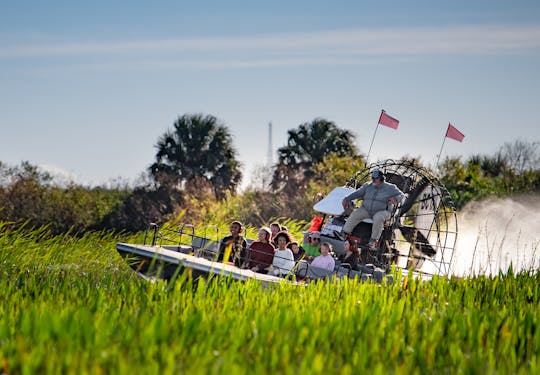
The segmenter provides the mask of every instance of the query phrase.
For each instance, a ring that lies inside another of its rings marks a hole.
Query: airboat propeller
[[[457,237],[457,219],[453,201],[449,192],[434,174],[410,161],[401,161],[387,160],[372,164],[354,174],[344,187],[338,188],[330,193],[326,199],[316,204],[313,209],[333,216],[322,229],[322,234],[329,234],[342,226],[349,212],[345,212],[340,207],[342,198],[371,180],[370,173],[374,170],[380,170],[385,174],[387,182],[395,184],[406,196],[405,200],[395,208],[391,219],[386,222],[376,254],[370,254],[366,249],[362,260],[387,268],[394,264],[399,267],[433,275],[449,275]],[[351,234],[362,242],[368,240],[371,232],[371,222],[361,222]]]

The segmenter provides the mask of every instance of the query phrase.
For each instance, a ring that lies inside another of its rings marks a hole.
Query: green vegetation
[[[299,192],[304,192],[314,174],[313,167],[321,162],[327,157],[334,154],[340,157],[357,156],[357,150],[355,144],[355,136],[349,131],[341,129],[334,123],[322,118],[316,118],[310,123],[301,124],[298,128],[289,130],[287,145],[278,149],[278,161],[274,169],[271,185],[273,190],[295,195]]]
[[[237,152],[233,145],[232,136],[228,128],[215,117],[210,115],[195,114],[191,115],[187,114],[178,118],[174,124],[173,131],[169,130],[159,138],[156,147],[158,151],[156,155],[156,161],[149,169],[154,179],[159,185],[174,189],[181,185],[187,192],[213,191],[216,199],[223,198],[226,191],[235,192],[242,178],[240,164],[236,159]]]
[[[73,374],[127,373],[132,374],[222,373],[339,374],[376,373],[418,374],[425,373],[537,373],[540,369],[540,317],[536,311],[540,302],[540,272],[502,275],[493,278],[459,279],[437,279],[424,283],[414,280],[387,286],[349,281],[310,284],[306,287],[296,287],[286,284],[267,289],[254,282],[242,284],[216,279],[193,287],[189,280],[181,279],[173,284],[145,282],[137,278],[113,249],[117,241],[141,241],[137,238],[99,232],[76,237],[70,235],[52,236],[46,229],[31,231],[0,225],[0,365],[6,374],[60,373]]]
[[[271,168],[263,168],[251,187],[238,194],[237,189],[242,177],[241,165],[236,158],[236,151],[229,128],[214,116],[199,114],[185,114],[177,119],[172,129],[164,133],[157,141],[156,159],[147,172],[146,179],[136,186],[86,187],[71,183],[63,186],[56,183],[52,176],[27,162],[15,167],[8,167],[0,161],[0,222],[24,223],[29,228],[39,228],[45,225],[55,234],[72,233],[83,233],[89,230],[110,230],[135,233],[146,229],[150,223],[176,222],[185,217],[190,223],[209,223],[239,221],[254,226],[266,225],[274,218],[286,218],[309,221],[313,215],[312,209],[314,202],[337,186],[342,186],[358,171],[365,168],[365,159],[354,146],[355,136],[350,132],[339,128],[335,123],[319,117],[288,131],[287,144],[278,149],[279,161]],[[540,142],[518,141],[507,143],[493,156],[476,155],[463,162],[458,158],[447,158],[439,167],[438,175],[453,197],[458,210],[472,200],[523,193],[540,194]],[[419,159],[405,158],[409,162],[422,166]]]
[[[540,193],[540,142],[529,142],[517,140],[512,143],[505,143],[494,156],[474,155],[462,162],[460,158],[447,158],[441,166],[440,170],[441,180],[452,195],[458,209],[463,207],[469,202],[475,200],[481,200],[491,196],[508,196],[521,193]]]

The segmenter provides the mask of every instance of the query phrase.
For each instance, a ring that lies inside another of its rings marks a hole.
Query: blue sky
[[[250,1],[134,1],[126,2],[94,1],[20,1],[0,4],[0,161],[13,166],[23,160],[71,175],[85,184],[101,184],[119,178],[133,180],[155,160],[155,142],[184,113],[202,113],[216,116],[231,130],[247,180],[255,167],[267,164],[268,146],[268,122],[273,122],[273,149],[286,145],[287,131],[321,116],[356,134],[358,149],[367,154],[381,108],[401,121],[398,130],[379,127],[369,160],[414,156],[429,164],[435,164],[449,121],[467,136],[462,143],[446,139],[442,156],[492,155],[505,143],[520,139],[540,142],[540,2],[534,1],[285,1],[262,2]]]

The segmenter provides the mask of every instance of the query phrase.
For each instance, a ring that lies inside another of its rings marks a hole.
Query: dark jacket
[[[340,255],[339,260],[341,261],[341,265],[345,264],[345,263],[349,264],[352,270],[356,270],[357,268],[358,262],[358,258],[356,254],[352,253],[348,255],[347,257],[345,253],[344,253]]]
[[[306,253],[303,247],[299,246],[299,250],[298,253],[295,253],[295,252],[291,250],[293,254],[294,260],[295,262],[299,262],[297,261],[301,260],[306,257]]]
[[[222,262],[224,257],[225,253],[226,246],[232,242],[232,248],[229,257],[230,258],[225,261],[229,262],[233,262],[237,267],[241,266],[243,262],[247,257],[247,243],[243,236],[239,236],[235,239],[233,239],[232,234],[223,238],[221,242],[217,259],[218,262]]]

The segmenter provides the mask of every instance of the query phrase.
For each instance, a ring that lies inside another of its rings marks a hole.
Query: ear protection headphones
[[[380,181],[384,181],[385,180],[385,176],[383,172],[379,170],[373,170],[371,173],[371,174],[372,179],[376,179],[378,178],[382,180]]]

